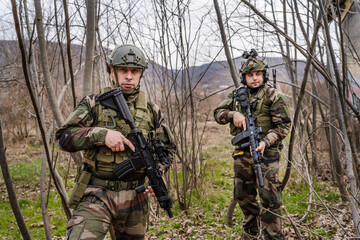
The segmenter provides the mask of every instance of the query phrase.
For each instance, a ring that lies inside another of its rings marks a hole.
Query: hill
[[[227,61],[215,61],[211,63],[207,63],[197,66],[193,66],[189,68],[189,72],[192,77],[192,85],[199,83],[200,88],[205,90],[222,88],[226,88],[233,85],[233,81],[231,77],[230,72]],[[283,59],[280,57],[272,57],[270,58],[265,58],[264,62],[268,64],[269,68],[268,72],[270,80],[273,80],[272,73],[272,69],[277,69],[277,80],[285,81],[289,81],[289,79]],[[147,72],[147,76],[152,76],[159,77],[159,72],[166,73],[166,69],[162,66],[152,61]],[[305,66],[305,62],[298,62],[297,68],[299,73],[298,78],[302,79]],[[182,71],[178,70],[173,70],[173,75],[177,77],[177,82],[180,82],[182,78]],[[244,62],[244,58],[236,58],[235,63],[238,71]],[[171,72],[169,69],[167,72]]]
[[[206,90],[212,89],[225,88],[233,85],[227,61],[215,61],[211,63],[207,63],[197,66],[190,66],[189,71],[193,85],[199,83],[199,88]],[[0,73],[7,72],[1,76],[7,76],[9,72],[5,70],[11,68],[11,65],[17,65],[18,68],[21,65],[19,49],[16,41],[8,41],[2,40],[0,43]],[[177,82],[181,81],[183,72],[179,68],[172,71],[151,60],[149,60],[149,67],[147,70],[146,74],[150,80],[159,79],[164,73],[171,73],[176,76]],[[288,76],[282,57],[271,57],[263,59],[269,66],[270,79],[272,79],[271,69],[277,69],[277,79],[283,81],[288,81]],[[80,61],[83,61],[85,56],[84,49],[79,45],[72,45],[73,61],[74,67],[79,66]],[[60,52],[58,43],[53,42],[49,42],[49,61],[53,64],[60,60]],[[299,74],[297,78],[302,79],[305,63],[303,62],[298,62],[297,69]],[[82,72],[81,70],[76,78],[76,86],[81,88],[82,84]],[[244,61],[244,59],[240,57],[235,59],[236,66],[239,70]],[[63,49],[66,50],[66,45],[63,43]],[[51,66],[54,66],[61,63],[59,62]],[[36,43],[33,48],[37,49]]]

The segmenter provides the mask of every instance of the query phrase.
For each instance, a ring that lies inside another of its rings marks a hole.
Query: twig
[[[66,187],[68,178],[70,170],[71,160],[71,158],[68,158],[68,163],[67,170],[65,178],[65,189]]]
[[[307,216],[309,214],[312,203],[312,201],[313,191],[310,189],[309,199],[307,210],[306,212],[300,220],[300,222],[303,222]]]
[[[46,206],[48,206],[49,198],[50,198],[49,194],[50,196],[51,183],[52,177],[50,173],[49,180],[49,184],[48,189],[46,202]],[[53,165],[53,171],[55,171],[55,169],[58,157],[58,152],[57,152]]]
[[[302,240],[301,234],[296,225],[296,223],[295,223],[286,209],[285,206],[280,207],[283,209],[290,221],[290,222],[292,225],[299,240]]]
[[[349,235],[348,231],[342,225],[338,220],[336,217],[330,210],[326,205],[319,195],[308,181],[301,173],[296,167],[295,163],[291,163],[292,166],[306,183],[313,192],[317,197],[321,203],[327,211],[336,222],[341,228],[344,232],[345,235]]]
[[[303,230],[312,234],[322,239],[323,238],[325,237],[323,236],[322,236],[308,228],[304,226],[299,223],[295,224],[302,230]],[[263,210],[267,211],[276,216],[284,220],[284,221],[289,219],[285,217],[271,211],[267,209],[263,208]],[[289,220],[290,222],[290,217]]]

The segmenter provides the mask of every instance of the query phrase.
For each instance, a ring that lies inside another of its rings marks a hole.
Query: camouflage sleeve
[[[95,95],[90,95],[83,98],[75,108],[69,116],[62,127],[56,132],[56,138],[58,141],[61,149],[70,152],[74,152],[78,151],[92,148],[95,146],[103,145],[107,131],[105,128],[93,126],[95,119],[94,113],[95,101]]]
[[[264,138],[268,146],[270,146],[283,140],[288,134],[290,130],[291,126],[290,112],[287,100],[285,96],[276,89],[270,88],[268,92],[268,95],[272,102],[270,109],[270,113],[272,122],[275,127],[269,130],[267,134]]]
[[[159,107],[155,104],[151,102],[149,102],[150,108],[152,113],[154,117],[153,118],[155,129],[154,129],[156,137],[158,137],[163,142],[165,146],[169,151],[169,161],[171,162],[167,162],[161,163],[167,170],[169,168],[173,160],[174,155],[176,150],[176,146],[175,142],[174,137],[169,127],[166,122],[164,117]]]
[[[233,117],[233,116],[236,111],[233,110],[234,92],[233,92],[229,94],[225,100],[221,102],[219,106],[214,110],[214,117],[216,122],[223,125],[228,123],[232,121]]]

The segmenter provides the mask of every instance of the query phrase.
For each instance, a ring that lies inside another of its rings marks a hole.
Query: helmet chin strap
[[[118,81],[118,77],[116,69],[116,67],[114,66],[112,67],[115,78],[115,82],[114,85],[118,87],[120,87]]]

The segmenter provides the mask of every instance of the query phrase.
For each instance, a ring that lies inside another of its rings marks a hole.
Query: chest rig
[[[270,129],[274,127],[274,126],[271,120],[270,109],[272,103],[270,99],[266,95],[267,89],[268,91],[269,86],[265,85],[256,93],[251,94],[250,92],[248,95],[252,114],[256,116],[256,126],[262,128],[263,132],[261,135],[261,139],[267,134]],[[246,117],[246,110],[242,109],[240,103],[234,98],[233,105],[233,109],[241,113]],[[241,132],[243,128],[238,128],[230,121],[230,133],[234,136]]]
[[[131,150],[126,148],[126,151],[114,152],[111,149],[104,145],[105,146],[99,146],[85,151],[84,154],[83,162],[89,164],[95,171],[99,170],[104,171],[112,171],[116,165],[126,160],[131,156],[132,152]],[[141,130],[147,141],[149,141],[149,133],[155,129],[152,122],[152,116],[148,108],[146,95],[142,90],[139,94],[134,102],[127,102],[132,116],[134,117],[135,124],[138,129]],[[130,127],[123,119],[119,120],[116,116],[116,111],[106,108],[99,104],[97,105],[95,110],[97,118],[95,121],[95,126],[101,127],[121,132],[126,138],[130,131]],[[110,88],[106,88],[101,91],[103,93],[111,89]],[[139,170],[139,172],[143,172],[143,170]]]

